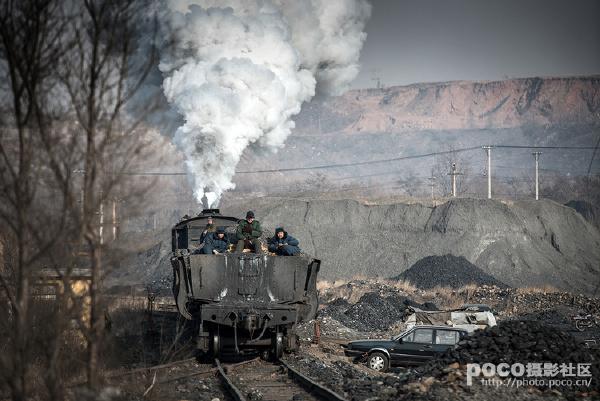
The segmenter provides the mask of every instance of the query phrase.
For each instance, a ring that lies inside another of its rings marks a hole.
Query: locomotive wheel
[[[212,338],[212,351],[213,357],[215,357],[216,358],[220,356],[221,345],[221,341],[220,336],[218,333],[213,333]]]
[[[281,333],[277,333],[273,339],[273,348],[272,346],[274,360],[275,359],[276,360],[280,359],[283,355],[283,350],[284,346],[283,341],[283,334]]]

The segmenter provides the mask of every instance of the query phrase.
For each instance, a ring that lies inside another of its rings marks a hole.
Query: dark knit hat
[[[275,234],[277,234],[279,232],[284,232],[285,234],[285,231],[283,227],[279,227],[275,229]]]
[[[253,211],[248,211],[246,215],[246,219],[250,218],[254,218],[255,216]]]
[[[218,234],[222,233],[225,234],[225,227],[221,226],[220,226],[216,228],[216,233]]]

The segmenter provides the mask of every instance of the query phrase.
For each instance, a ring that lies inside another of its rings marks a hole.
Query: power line
[[[368,165],[393,162],[407,160],[424,158],[441,155],[461,153],[478,149],[481,149],[481,146],[468,147],[445,151],[433,152],[422,154],[403,156],[393,158],[369,161],[314,166],[285,168],[277,169],[270,169],[247,171],[237,171],[236,174],[245,174],[268,173],[287,172],[313,170],[330,169]],[[490,145],[491,148],[524,149],[544,149],[567,150],[596,150],[596,147],[570,146],[536,146],[514,145]],[[183,176],[188,174],[184,172],[123,172],[119,175],[142,176]]]
[[[395,158],[361,162],[323,165],[319,166],[299,167],[289,168],[246,171],[237,171],[236,174],[270,173],[298,171],[326,169],[357,166],[391,162],[413,159],[423,158],[440,155],[460,153],[477,149],[481,149],[481,146],[475,146],[473,147],[462,148],[453,150],[434,152],[423,154],[404,156]],[[594,150],[594,147],[572,146],[535,146],[513,145],[489,145],[493,148],[531,149],[545,149],[568,150]]]
[[[540,171],[544,171],[548,172],[574,174],[578,175],[583,174],[588,174],[584,171],[570,171],[562,170],[547,168],[539,168]],[[532,169],[530,167],[516,166],[506,166],[498,165],[495,167],[499,169],[518,170],[526,170],[528,171]]]
[[[188,174],[184,172],[130,172],[121,172],[123,173],[119,173],[119,175],[141,176],[183,176]]]
[[[525,149],[547,149],[568,150],[593,150],[596,148],[594,147],[572,146],[535,146],[515,145],[490,145],[491,147],[496,148],[502,148]]]
[[[404,156],[388,159],[383,159],[379,160],[349,163],[324,165],[318,166],[302,167],[275,169],[248,171],[237,171],[236,174],[270,173],[279,172],[299,171],[336,168],[357,166],[391,162],[429,157],[437,155],[450,154],[469,151],[482,148],[479,145],[474,147],[464,148],[447,151],[434,152],[423,154]]]

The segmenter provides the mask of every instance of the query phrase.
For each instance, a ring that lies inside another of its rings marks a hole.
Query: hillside
[[[309,184],[308,180],[320,174],[331,181],[327,186],[378,185],[398,186],[399,179],[403,190],[426,194],[428,187],[427,178],[433,173],[437,178],[439,194],[447,194],[449,179],[447,175],[451,162],[455,162],[463,175],[461,181],[468,183],[468,196],[479,197],[483,187],[476,182],[484,178],[486,167],[485,155],[480,146],[493,145],[593,147],[597,141],[600,124],[600,76],[564,78],[533,78],[488,82],[455,82],[433,83],[377,89],[354,90],[338,97],[316,99],[304,105],[301,112],[295,119],[296,127],[283,148],[273,155],[256,147],[247,149],[237,171],[267,170],[367,162],[356,166],[311,170],[294,170],[281,174],[239,174],[234,177],[238,190],[245,192],[283,193],[294,186]],[[496,148],[493,153],[494,176],[509,187],[516,181],[520,182],[519,193],[525,194],[532,189],[526,181],[533,177],[531,149]],[[543,170],[542,185],[551,185],[551,175],[575,177],[586,175],[592,156],[592,149],[544,149],[540,166]],[[437,152],[450,152],[466,148],[473,150],[430,157],[383,163],[370,163],[374,161]],[[599,162],[597,157],[592,166],[592,172],[598,171]]]
[[[304,110],[297,120],[297,131],[316,134],[338,131],[346,133],[369,132],[397,132],[423,130],[505,129],[533,125],[543,126],[570,123],[587,123],[598,122],[600,107],[600,76],[565,78],[533,78],[477,82],[463,81],[419,84],[378,89],[355,90],[338,97],[316,102]]]
[[[548,284],[564,290],[591,293],[600,283],[600,232],[574,210],[551,201],[523,201],[507,204],[496,201],[461,199],[451,201],[432,209],[420,204],[364,205],[354,201],[305,201],[268,198],[262,198],[223,208],[223,212],[241,216],[250,204],[265,227],[272,229],[283,224],[292,234],[300,239],[302,248],[323,261],[321,277],[326,279],[347,278],[356,275],[390,277],[400,273],[425,256],[451,254],[464,257],[497,279],[511,286],[540,286]]]

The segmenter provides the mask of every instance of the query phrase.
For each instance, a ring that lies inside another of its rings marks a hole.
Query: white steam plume
[[[317,91],[327,94],[340,94],[358,74],[359,53],[366,36],[363,30],[370,13],[370,4],[363,0],[172,0],[168,4],[169,23],[176,35],[175,48],[168,54],[162,55],[159,67],[164,76],[163,89],[168,100],[186,121],[176,132],[175,141],[186,155],[187,168],[192,177],[197,201],[206,195],[211,204],[218,200],[223,192],[234,187],[232,179],[243,151],[252,142],[273,150],[282,147],[294,124],[291,118],[300,111],[302,103],[311,99]]]

